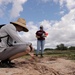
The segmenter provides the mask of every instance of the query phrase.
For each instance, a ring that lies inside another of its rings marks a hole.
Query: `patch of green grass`
[[[75,50],[46,50],[48,51],[44,51],[44,56],[48,56],[49,58],[49,56],[54,57],[63,57],[71,60],[75,60]],[[21,58],[26,58],[24,59],[28,58],[27,59],[31,57],[28,55],[26,55]],[[35,55],[35,50],[34,53]]]
[[[50,51],[45,51],[44,55],[45,54],[46,55],[59,57],[65,57],[72,60],[75,60],[75,50],[48,50]]]

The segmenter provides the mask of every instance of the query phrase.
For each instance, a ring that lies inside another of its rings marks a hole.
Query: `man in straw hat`
[[[0,29],[0,37],[6,36],[3,38],[1,38],[0,47],[0,58],[1,62],[0,63],[0,67],[13,67],[12,63],[13,64],[11,61],[12,60],[19,57],[26,55],[24,54],[29,54],[33,59],[34,55],[35,54],[31,54],[31,52],[33,49],[32,45],[30,44],[32,43],[28,43],[19,36],[17,32],[18,30],[18,32],[23,31],[28,32],[29,31],[27,27],[26,26],[26,22],[23,18],[19,18],[16,22],[9,22],[11,23],[4,26]],[[16,41],[16,45],[12,42]]]

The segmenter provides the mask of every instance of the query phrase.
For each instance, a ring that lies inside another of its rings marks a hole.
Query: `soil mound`
[[[75,62],[71,61],[72,60],[68,60],[61,58],[49,57],[46,57],[42,58],[38,58],[39,61],[31,61],[27,59],[21,58],[14,60],[16,68],[1,68],[0,71],[0,75],[75,75]]]

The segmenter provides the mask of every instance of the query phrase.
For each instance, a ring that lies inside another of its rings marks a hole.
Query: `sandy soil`
[[[17,64],[16,65],[15,64],[16,68],[0,68],[0,75],[75,75],[75,62],[73,62],[73,61],[62,58],[47,57],[43,57],[45,58],[40,58],[36,59],[39,61],[31,61],[27,59],[21,58],[15,60],[13,61]]]

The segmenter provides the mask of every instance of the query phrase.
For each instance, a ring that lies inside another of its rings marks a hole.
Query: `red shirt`
[[[45,31],[43,30],[38,30],[36,33],[37,36],[39,36],[41,37],[36,39],[41,40],[45,40],[45,37],[43,37],[43,34],[45,34]]]

